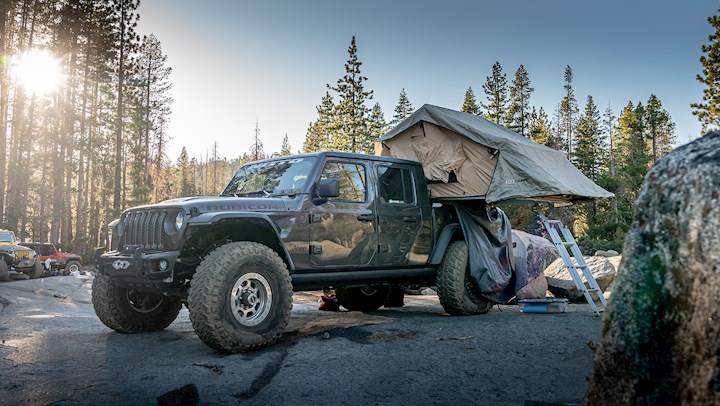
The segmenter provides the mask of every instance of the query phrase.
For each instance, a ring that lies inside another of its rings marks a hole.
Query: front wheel
[[[122,333],[138,333],[158,331],[162,330],[169,326],[177,317],[181,308],[182,304],[179,298],[164,296],[160,294],[130,290],[123,287],[112,285],[107,277],[97,271],[92,287],[92,301],[94,309],[98,317],[107,327]]]
[[[384,305],[389,296],[390,288],[387,286],[364,286],[360,287],[337,288],[336,293],[339,304],[348,310],[366,312],[375,311]]]
[[[35,264],[30,268],[23,270],[23,274],[24,273],[30,277],[30,279],[37,279],[43,276],[43,268],[42,264],[40,260],[36,260]]]
[[[203,259],[191,281],[188,298],[188,306],[193,327],[199,337],[206,345],[221,352],[234,353],[253,350],[269,345],[278,340],[288,323],[292,306],[292,286],[289,272],[285,264],[273,250],[262,244],[251,242],[232,242],[224,245],[214,250]]]
[[[71,260],[69,261],[68,261],[65,267],[65,271],[69,273],[75,272],[79,272],[81,269],[81,265],[79,261],[75,260]]]
[[[468,263],[468,249],[465,241],[461,240],[451,243],[439,268],[436,280],[438,296],[441,304],[446,312],[452,315],[470,315],[488,313],[493,303],[480,297],[469,272]]]

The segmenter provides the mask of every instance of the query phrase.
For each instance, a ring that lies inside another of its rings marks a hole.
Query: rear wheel
[[[0,281],[5,281],[9,279],[9,270],[7,265],[1,257],[0,260]]]
[[[176,319],[182,305],[180,298],[164,296],[160,294],[137,291],[118,286],[112,285],[107,277],[98,272],[94,279],[92,289],[92,300],[94,309],[98,317],[107,327],[122,333],[138,333],[158,331],[165,329]]]
[[[262,244],[251,242],[234,242],[223,245],[208,254],[198,267],[191,281],[188,298],[188,306],[193,327],[198,336],[206,345],[219,351],[231,353],[253,350],[269,345],[278,340],[288,323],[292,306],[292,285],[288,269],[280,257],[270,248]]]
[[[441,304],[446,312],[452,315],[470,315],[487,313],[492,306],[492,302],[483,299],[476,288],[469,272],[468,263],[468,251],[466,242],[462,240],[451,243],[437,273],[437,291]]]
[[[382,307],[388,298],[390,290],[389,286],[364,286],[360,287],[337,288],[336,291],[337,298],[340,305],[351,311],[360,311],[364,312],[375,311]]]

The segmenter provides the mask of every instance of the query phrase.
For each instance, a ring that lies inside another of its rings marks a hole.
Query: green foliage
[[[391,129],[411,115],[414,111],[413,107],[407,96],[405,89],[403,88],[400,93],[398,102],[394,110],[393,120],[388,124]]]
[[[510,129],[523,136],[529,136],[530,118],[530,97],[534,89],[530,85],[530,80],[527,71],[521,63],[517,70],[510,89],[510,106],[508,112],[507,124]]]
[[[702,73],[697,75],[696,79],[704,85],[702,103],[693,103],[689,106],[693,109],[693,113],[698,119],[702,125],[702,133],[720,128],[720,15],[714,15],[707,18],[708,22],[715,31],[708,38],[709,44],[703,44],[701,47],[703,54],[699,59],[703,67]]]
[[[650,144],[650,155],[654,164],[658,159],[672,150],[672,144],[676,141],[675,132],[675,126],[671,119],[670,114],[664,109],[660,100],[656,95],[651,94],[644,111],[646,122],[647,137]]]
[[[578,169],[590,179],[594,181],[598,179],[600,171],[600,167],[603,161],[604,145],[602,138],[602,131],[600,127],[600,115],[592,96],[588,96],[584,113],[578,121],[576,128],[576,135],[574,140],[575,146],[575,152],[572,157],[572,161]]]
[[[560,107],[560,122],[559,126],[561,131],[565,136],[566,141],[564,147],[569,157],[572,155],[573,135],[573,127],[576,121],[579,109],[578,108],[572,85],[573,77],[573,73],[571,68],[568,64],[566,67],[564,76],[565,80],[564,88],[566,93],[561,102]]]
[[[477,103],[476,98],[473,91],[470,86],[466,91],[463,104],[460,110],[463,112],[477,115],[481,114],[480,107]]]
[[[283,139],[283,140],[280,152],[279,151],[279,156],[287,156],[292,154],[292,152],[287,133],[286,133]]]
[[[483,87],[487,100],[487,104],[480,104],[485,110],[485,116],[490,120],[501,125],[505,124],[508,108],[508,93],[507,76],[502,72],[502,68],[498,60],[493,66],[492,71],[492,75],[486,78],[486,82]]]

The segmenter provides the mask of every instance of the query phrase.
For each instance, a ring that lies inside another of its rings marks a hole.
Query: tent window
[[[339,179],[340,187],[340,195],[336,198],[330,199],[334,201],[361,202],[366,201],[366,178],[364,166],[360,164],[335,162],[328,162],[322,172],[321,179],[327,179],[334,178]]]
[[[457,183],[458,181],[457,176],[453,170],[449,174],[447,183],[453,183]],[[430,184],[446,183],[440,180],[428,180],[427,183]]]
[[[378,168],[379,190],[379,195],[382,202],[389,204],[415,204],[415,190],[413,183],[412,173],[406,169],[390,167],[381,167]]]

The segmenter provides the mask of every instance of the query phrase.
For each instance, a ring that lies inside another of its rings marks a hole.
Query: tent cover
[[[432,198],[482,198],[491,203],[516,200],[543,201],[559,203],[585,201],[614,196],[585,176],[565,158],[565,153],[546,147],[479,116],[426,104],[381,138],[375,153],[382,155],[422,162]]]

